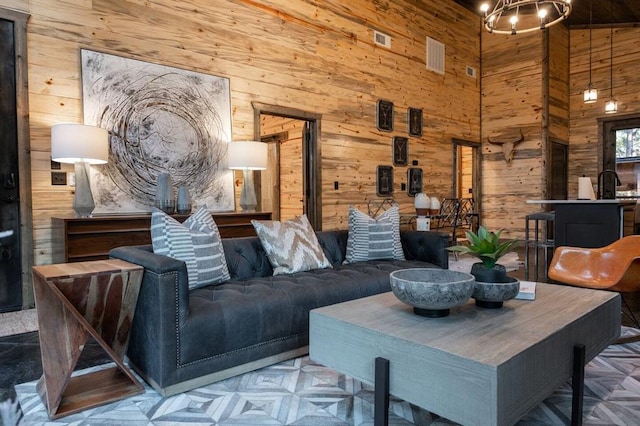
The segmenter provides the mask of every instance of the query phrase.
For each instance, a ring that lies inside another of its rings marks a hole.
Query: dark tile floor
[[[30,332],[11,336],[0,337],[0,402],[10,398],[12,401],[16,397],[14,385],[38,379],[42,374],[41,354],[37,332]],[[99,345],[90,337],[77,363],[76,369],[81,369],[110,362],[110,359]]]

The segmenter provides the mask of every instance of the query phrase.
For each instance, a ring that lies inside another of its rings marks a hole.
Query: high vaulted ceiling
[[[611,25],[611,14],[610,10],[611,0],[572,0],[572,11],[566,22],[570,27],[580,27],[589,26],[589,6],[591,1],[593,13],[593,26]],[[640,26],[640,0],[614,0],[613,22],[616,24],[635,25]],[[497,0],[454,0],[459,4],[476,13],[481,16],[480,7],[481,4],[487,2],[493,7]]]

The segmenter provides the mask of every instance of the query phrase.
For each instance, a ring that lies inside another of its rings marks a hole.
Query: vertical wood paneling
[[[443,197],[452,191],[450,138],[478,140],[480,124],[479,100],[479,80],[464,76],[466,64],[479,69],[480,21],[477,15],[452,2],[403,0],[388,2],[326,0],[319,3],[311,0],[156,0],[81,0],[73,1],[39,0],[21,1],[3,0],[1,5],[28,12],[29,88],[32,148],[33,162],[35,258],[38,265],[50,262],[50,216],[71,213],[72,187],[49,185],[50,125],[62,122],[82,122],[80,47],[230,78],[234,140],[253,139],[252,102],[283,106],[322,114],[321,149],[323,229],[345,228],[349,203],[362,206],[375,195],[375,166],[391,163],[391,136],[406,136],[406,109],[410,106],[424,109],[424,137],[411,138],[409,160],[418,159],[425,172],[425,191]],[[446,45],[446,76],[431,73],[425,69],[425,36],[439,40]],[[375,102],[382,97],[395,102],[395,131],[389,134],[375,129]],[[397,167],[395,176],[397,200],[404,210],[411,211],[412,199],[399,189],[406,176],[406,167]],[[393,36],[391,51],[373,44],[374,28]],[[333,181],[340,181],[340,190],[333,190]]]
[[[483,71],[482,76],[482,195],[482,212],[483,224],[492,229],[505,229],[504,236],[521,237],[524,226],[524,216],[533,209],[524,202],[528,199],[540,198],[542,194],[542,109],[544,104],[542,89],[543,57],[543,38],[540,32],[510,36],[483,33],[482,38]],[[486,138],[498,141],[515,141],[520,135],[521,130],[526,139],[516,146],[514,158],[510,163],[506,162],[499,145],[489,144]]]

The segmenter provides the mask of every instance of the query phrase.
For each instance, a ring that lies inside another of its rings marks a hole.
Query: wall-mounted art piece
[[[392,196],[394,188],[393,175],[394,170],[392,166],[388,166],[379,165],[377,168],[376,189],[377,196],[384,197]]]
[[[376,107],[376,123],[378,130],[391,132],[394,128],[394,106],[393,102],[385,100],[378,100]]]
[[[409,142],[408,138],[404,137],[394,136],[392,143],[392,161],[395,166],[407,166],[408,162],[408,148]]]
[[[82,69],[84,123],[108,129],[110,142],[109,163],[92,167],[92,188],[98,213],[149,212],[154,204],[157,177],[163,173],[169,173],[176,188],[183,186],[188,187],[194,207],[206,204],[211,211],[234,211],[233,173],[226,168],[227,143],[232,139],[229,79],[82,49],[81,53]]]
[[[423,172],[421,168],[409,168],[407,174],[407,194],[410,196],[414,196],[417,194],[422,192],[423,182]]]
[[[423,133],[423,113],[422,109],[413,108],[409,107],[407,114],[407,131],[411,137],[412,136],[421,137]]]

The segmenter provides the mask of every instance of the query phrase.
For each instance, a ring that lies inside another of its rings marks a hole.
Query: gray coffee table
[[[574,376],[574,412],[581,414],[573,417],[576,424],[582,421],[582,394],[584,366],[620,335],[620,297],[617,293],[538,283],[536,301],[510,300],[500,310],[477,309],[471,299],[467,304],[451,310],[451,315],[443,318],[427,318],[413,314],[412,308],[401,303],[391,292],[313,310],[310,314],[310,359],[367,383],[376,383],[376,425],[388,412],[388,393],[456,422],[466,425],[512,425],[570,378]]]

